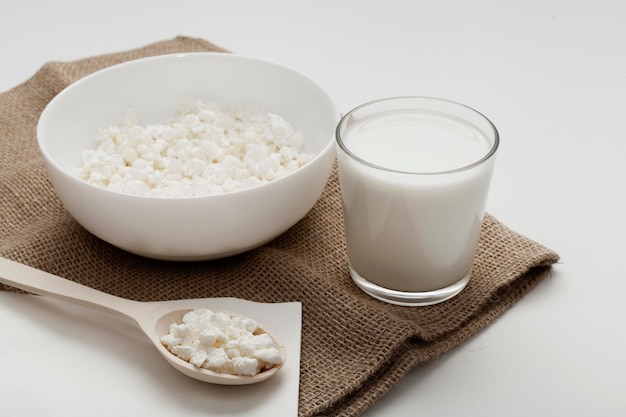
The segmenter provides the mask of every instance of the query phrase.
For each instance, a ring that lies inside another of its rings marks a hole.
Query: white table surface
[[[309,74],[331,92],[343,112],[372,99],[398,95],[436,96],[461,102],[484,112],[498,127],[502,140],[487,210],[508,226],[556,250],[562,258],[550,277],[479,335],[442,358],[408,375],[391,393],[366,412],[364,416],[445,415],[494,416],[626,416],[624,377],[626,373],[626,277],[621,265],[626,247],[624,159],[626,152],[626,2],[619,0],[434,1],[418,0],[225,1],[187,0],[160,2],[146,0],[68,1],[3,0],[0,16],[0,91],[5,91],[29,78],[48,60],[70,60],[137,47],[179,35],[199,37],[236,52],[281,62]]]

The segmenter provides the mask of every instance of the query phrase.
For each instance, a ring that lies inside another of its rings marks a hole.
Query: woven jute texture
[[[253,251],[222,260],[190,263],[180,263],[151,260],[121,251],[86,232],[64,209],[48,180],[36,142],[36,125],[43,108],[57,93],[76,80],[99,69],[128,60],[159,54],[204,51],[226,51],[202,39],[178,37],[132,50],[69,62],[49,62],[24,83],[0,95],[0,256],[12,259],[115,295],[141,301],[204,297],[237,297],[262,302],[302,301],[303,315],[299,416],[357,416],[389,391],[408,371],[443,354],[472,336],[503,313],[537,284],[558,260],[558,255],[549,249],[510,230],[491,216],[486,216],[470,284],[460,295],[444,303],[426,307],[399,307],[379,302],[356,289],[348,274],[337,173],[333,173],[321,198],[306,217],[277,239]]]

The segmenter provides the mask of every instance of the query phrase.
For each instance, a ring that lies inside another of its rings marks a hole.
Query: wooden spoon
[[[117,297],[11,260],[0,257],[0,282],[32,293],[46,296],[103,312],[135,324],[145,333],[165,359],[176,369],[188,376],[208,383],[227,385],[241,385],[257,383],[265,380],[276,374],[285,362],[286,351],[283,345],[271,334],[260,326],[260,331],[268,334],[281,354],[282,360],[280,364],[252,376],[242,376],[215,372],[195,366],[171,353],[160,341],[161,337],[167,334],[171,323],[181,323],[184,315],[189,311],[199,308],[208,308],[206,299],[195,299],[154,302],[140,302]]]

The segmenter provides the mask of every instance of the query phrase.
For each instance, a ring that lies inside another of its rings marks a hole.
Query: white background
[[[478,109],[492,120],[501,132],[501,143],[487,210],[509,227],[556,250],[562,258],[550,278],[479,335],[441,359],[409,375],[388,396],[366,412],[365,416],[440,415],[493,416],[626,416],[625,376],[626,328],[626,284],[623,264],[626,232],[624,188],[624,159],[626,152],[626,2],[620,0],[461,0],[307,1],[155,1],[151,0],[63,1],[3,0],[0,16],[0,91],[5,91],[27,79],[49,60],[70,60],[133,48],[179,35],[201,37],[234,52],[275,60],[303,71],[327,88],[344,112],[368,100],[398,95],[424,95],[451,99]]]

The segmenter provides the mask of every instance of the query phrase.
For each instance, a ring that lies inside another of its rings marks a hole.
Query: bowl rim
[[[334,127],[325,145],[303,166],[287,174],[266,183],[259,184],[248,188],[217,194],[201,196],[161,196],[139,195],[109,189],[93,184],[74,175],[57,163],[48,153],[46,142],[43,138],[43,126],[50,109],[67,94],[96,78],[113,71],[121,71],[132,66],[149,64],[150,62],[163,61],[175,59],[202,59],[206,58],[233,59],[259,63],[272,66],[292,73],[312,84],[324,94],[332,106],[331,110],[335,115],[335,127],[342,118],[342,114],[334,98],[327,89],[307,74],[290,66],[278,62],[249,55],[230,52],[194,52],[170,53],[134,59],[109,66],[95,71],[69,84],[53,97],[46,105],[40,114],[38,119],[36,133],[39,150],[46,162],[62,175],[84,186],[90,187],[99,192],[131,198],[154,200],[172,200],[179,201],[227,198],[241,193],[258,192],[263,188],[276,187],[282,182],[292,180],[300,173],[310,169],[335,149]]]

